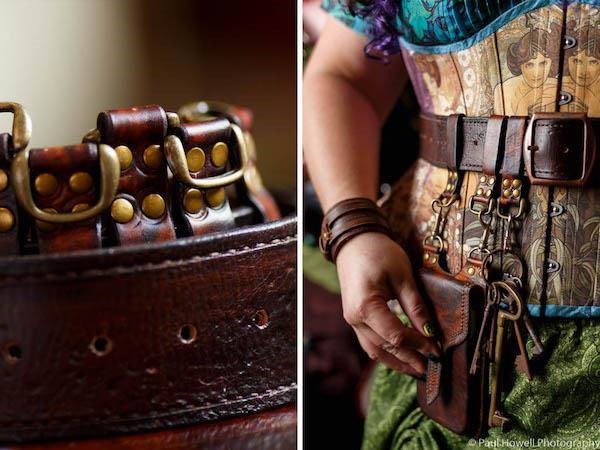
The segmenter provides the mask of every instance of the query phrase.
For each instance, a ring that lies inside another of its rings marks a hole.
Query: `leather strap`
[[[506,135],[511,144],[511,151],[518,147],[521,156],[526,150],[531,156],[531,173],[529,177],[532,184],[540,184],[561,186],[582,184],[587,180],[580,180],[583,172],[590,181],[596,178],[595,150],[597,140],[600,139],[600,119],[587,119],[579,114],[552,113],[541,115],[533,122],[531,133],[532,142],[527,143],[524,128],[528,126],[531,119],[527,117],[510,117]],[[488,149],[499,148],[498,143],[500,125],[499,118],[471,117],[463,117],[458,126],[458,133],[456,133],[457,122],[454,116],[436,116],[422,113],[421,118],[420,147],[420,156],[431,163],[440,167],[452,167],[455,163],[456,154],[462,154],[457,165],[460,170],[479,172],[484,171],[484,154],[487,141],[491,140]],[[515,167],[510,162],[517,163],[522,156],[501,166],[501,172],[514,171]],[[456,142],[461,142],[460,147],[453,155],[449,154],[447,148],[453,148]],[[523,176],[527,175],[527,167],[520,167],[519,174]],[[593,137],[586,141],[586,135]],[[590,156],[591,162],[585,159]],[[493,121],[497,124],[489,126]]]
[[[38,207],[49,212],[67,213],[86,209],[97,202],[99,186],[99,161],[97,144],[85,143],[76,145],[51,147],[31,150],[29,156],[30,173],[33,184],[33,198]],[[99,216],[85,221],[62,225],[36,221],[36,230],[39,252],[44,253],[66,252],[75,250],[92,249],[101,247],[101,226]]]
[[[340,201],[330,208],[328,212],[324,215],[319,242],[320,250],[329,261],[335,262],[338,254],[342,247],[354,237],[367,232],[378,232],[390,235],[391,233],[389,226],[386,219],[375,202],[367,198],[353,198]]]
[[[183,124],[173,128],[168,132],[177,136],[181,141],[187,156],[190,174],[193,179],[207,178],[224,173],[228,166],[228,161],[235,158],[238,153],[237,143],[229,121],[224,118],[220,118],[203,122]],[[235,226],[234,219],[224,187],[208,190],[200,190],[186,185],[178,181],[174,181],[175,192],[174,201],[174,211],[179,223],[178,228],[182,236],[199,235],[218,230],[230,229]]]
[[[122,434],[192,424],[270,409],[296,400],[296,219],[289,219],[206,236],[186,238],[150,246],[122,247],[49,256],[38,255],[0,258],[0,382],[3,391],[0,406],[0,443]]]
[[[163,108],[157,105],[110,110],[100,113],[97,119],[97,128],[100,132],[101,142],[112,146],[119,156],[121,164],[121,173],[118,192],[112,209],[106,217],[107,228],[112,231],[112,239],[120,245],[126,245],[175,239],[175,229],[170,211],[168,190],[167,167],[162,147],[167,130],[167,117]],[[131,207],[133,214],[128,213]]]
[[[21,228],[21,220],[18,210],[16,198],[13,191],[10,178],[10,154],[12,151],[12,140],[10,134],[6,133],[0,134],[0,256],[20,254],[19,241],[19,231]]]

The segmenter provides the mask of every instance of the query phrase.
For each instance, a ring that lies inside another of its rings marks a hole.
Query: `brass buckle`
[[[50,213],[39,209],[32,198],[29,164],[29,157],[30,149],[19,152],[12,161],[11,168],[12,181],[16,197],[24,209],[34,218],[44,222],[63,224],[82,221],[98,215],[110,206],[116,194],[118,186],[120,173],[120,165],[115,149],[105,144],[98,144],[101,178],[100,195],[97,203],[87,210],[77,212],[61,213]]]
[[[24,149],[28,144],[30,140],[32,132],[32,123],[28,114],[25,110],[22,105],[12,102],[0,102],[0,112],[10,112],[13,114],[12,131],[12,141],[14,150],[18,151]]]
[[[576,112],[572,113],[561,112],[559,113],[534,113],[528,123],[524,138],[523,149],[523,156],[525,168],[531,184],[536,185],[559,185],[567,187],[572,187],[583,186],[586,182],[589,176],[595,160],[596,149],[596,145],[594,133],[591,122],[591,118],[585,113],[580,113]],[[559,180],[553,179],[539,178],[534,175],[532,150],[535,136],[535,125],[536,121],[545,119],[555,119],[576,120],[583,123],[584,140],[583,157],[583,166],[581,176],[577,179]]]
[[[187,185],[200,189],[210,189],[222,187],[233,183],[242,178],[246,169],[249,160],[248,151],[244,134],[239,126],[232,123],[231,127],[236,136],[240,157],[240,167],[223,174],[211,177],[196,179],[192,178],[187,163],[186,154],[180,139],[174,135],[169,135],[165,138],[164,145],[165,155],[169,166],[175,177],[181,182]]]

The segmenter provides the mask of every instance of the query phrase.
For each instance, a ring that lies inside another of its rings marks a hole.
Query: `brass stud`
[[[488,179],[488,184],[492,186],[493,185],[494,185],[496,181],[495,176],[494,178],[493,176]]]
[[[8,184],[8,176],[6,172],[6,171],[0,169],[0,192],[4,191],[7,188]]]
[[[126,223],[132,220],[134,215],[134,210],[133,206],[127,199],[123,198],[118,198],[113,201],[111,208],[111,216],[116,222],[121,223]]]
[[[487,181],[487,177],[484,175],[483,174],[480,178],[480,182],[483,183],[485,183]]]
[[[72,174],[69,180],[69,186],[73,192],[80,194],[87,192],[92,186],[93,180],[90,174],[86,172],[77,172]]]
[[[429,260],[430,256],[430,254],[429,253],[425,253],[423,257],[425,261]]]
[[[471,276],[475,274],[475,269],[474,267],[470,267],[467,269],[467,273]]]
[[[220,167],[225,165],[227,161],[228,157],[228,145],[222,142],[217,142],[213,147],[211,153],[211,158],[212,162],[216,167]]]
[[[217,208],[221,206],[225,201],[225,188],[218,188],[216,189],[212,189],[207,191],[206,195],[209,206],[213,208]]]
[[[7,232],[11,230],[14,226],[15,220],[13,213],[8,208],[0,207],[0,232]]]
[[[491,197],[492,192],[489,188],[485,193],[485,196],[489,198],[490,197]]]
[[[128,147],[124,145],[120,145],[115,148],[120,165],[122,172],[131,166],[133,160],[133,156],[131,151]]]
[[[142,204],[142,212],[148,217],[152,219],[157,219],[161,217],[164,213],[166,208],[165,202],[162,196],[158,194],[149,194],[143,199]]]
[[[205,163],[205,154],[203,150],[198,147],[194,147],[187,152],[186,156],[189,172],[198,172],[204,167]]]
[[[204,202],[202,197],[202,193],[197,189],[188,189],[185,194],[183,200],[183,204],[185,209],[188,213],[195,214],[201,211],[205,207]]]
[[[79,203],[75,205],[74,205],[72,209],[73,214],[74,213],[84,211],[90,208],[90,205],[86,203]]]
[[[512,182],[512,186],[515,188],[519,188],[521,185],[521,181],[517,179],[514,179]]]
[[[146,165],[147,166],[152,169],[157,169],[162,166],[163,160],[163,155],[159,145],[154,144],[147,147],[144,151],[143,156],[143,160]]]
[[[449,191],[453,189],[453,184],[448,183],[446,187],[446,190]]]
[[[503,196],[506,197],[510,197],[511,193],[510,189],[507,189],[503,191]]]
[[[520,190],[516,189],[512,191],[512,196],[516,198],[518,198],[521,194]]]
[[[36,190],[39,194],[43,196],[47,196],[51,195],[57,191],[58,187],[58,182],[57,178],[53,175],[49,173],[42,173],[35,178],[34,185]]]
[[[502,185],[504,188],[508,188],[511,184],[511,180],[506,178],[504,180],[503,178]]]
[[[58,224],[36,220],[36,225],[39,230],[47,232],[51,231],[57,228]],[[44,208],[43,211],[50,213],[55,214],[59,211],[53,208]]]
[[[437,261],[437,257],[433,256],[431,259],[431,264],[435,264]]]
[[[480,196],[483,195],[483,190],[482,188],[478,188],[476,192],[476,195]]]
[[[423,326],[423,334],[427,337],[433,337],[436,333],[435,334],[435,329],[432,322],[426,322]]]

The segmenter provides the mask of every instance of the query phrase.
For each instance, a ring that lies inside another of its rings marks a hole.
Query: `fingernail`
[[[423,334],[427,337],[432,337],[436,335],[436,332],[434,324],[430,320],[423,325]]]
[[[434,354],[435,353],[430,352],[429,354],[428,352],[428,359],[436,363],[441,361],[439,356]]]

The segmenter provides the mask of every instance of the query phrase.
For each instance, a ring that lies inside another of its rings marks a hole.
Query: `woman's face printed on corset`
[[[548,77],[551,69],[551,59],[545,56],[541,53],[537,53],[534,58],[530,59],[521,65],[521,72],[526,83],[533,88],[541,87]]]
[[[600,76],[600,60],[592,56],[586,55],[584,51],[582,51],[568,58],[569,73],[576,84],[582,86],[589,86],[598,80]]]

